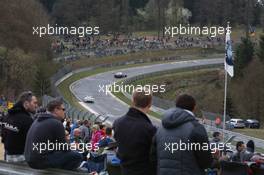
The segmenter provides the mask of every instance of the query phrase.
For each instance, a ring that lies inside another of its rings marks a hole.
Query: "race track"
[[[77,99],[79,99],[80,103],[93,113],[104,115],[105,114],[109,114],[111,115],[108,120],[111,124],[116,118],[125,114],[128,110],[128,106],[112,95],[104,93],[101,88],[114,83],[115,82],[121,80],[114,78],[114,73],[120,71],[128,75],[127,79],[128,78],[139,75],[155,72],[175,69],[195,67],[196,66],[200,66],[220,64],[225,60],[222,58],[218,58],[216,59],[206,59],[185,61],[181,61],[159,64],[137,67],[129,68],[116,71],[111,71],[102,73],[92,76],[87,77],[79,80],[70,85],[71,92],[75,95]],[[95,98],[95,102],[93,104],[83,103],[82,100],[86,95],[90,95]]]

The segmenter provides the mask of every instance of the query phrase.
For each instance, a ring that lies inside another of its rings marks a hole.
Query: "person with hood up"
[[[162,123],[157,132],[153,140],[152,154],[152,158],[156,160],[157,166],[157,174],[160,175],[203,175],[206,169],[210,167],[213,161],[212,157],[207,134],[205,128],[198,121],[195,117],[193,112],[195,109],[196,103],[194,98],[189,95],[185,94],[179,96],[176,101],[176,108],[170,109],[165,112],[163,116]]]
[[[1,133],[2,137],[2,142],[4,143],[5,153],[5,157],[7,162],[21,162],[25,161],[24,152],[24,150],[26,138],[27,133],[30,127],[33,122],[32,115],[36,110],[38,106],[38,102],[36,96],[34,96],[32,92],[29,91],[21,93],[16,104],[8,111],[8,115],[3,119],[2,124],[3,132]]]

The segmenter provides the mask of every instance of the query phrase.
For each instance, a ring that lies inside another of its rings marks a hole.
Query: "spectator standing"
[[[100,125],[95,124],[94,126],[93,124],[92,131],[92,139],[91,137],[92,150],[95,151],[95,149],[98,145],[100,140],[101,140],[102,137],[101,132],[99,126]]]
[[[152,95],[149,90],[145,89],[137,89],[133,92],[132,99],[132,105],[126,115],[116,120],[113,125],[114,133],[114,137],[118,145],[118,150],[117,155],[121,162],[121,170],[123,175],[149,175],[153,174],[152,170],[153,170],[150,159],[150,152],[152,140],[156,130],[152,123],[146,114],[149,112],[152,102]]]
[[[153,141],[153,154],[157,161],[157,174],[160,175],[174,174],[189,175],[202,175],[205,173],[205,169],[209,168],[211,165],[213,160],[212,158],[211,151],[207,146],[207,149],[202,149],[202,146],[207,144],[209,146],[208,136],[204,127],[198,121],[195,117],[194,112],[196,104],[195,100],[192,96],[185,94],[179,96],[176,100],[176,107],[168,110],[164,113],[162,121],[162,126],[158,130]],[[185,147],[179,146],[185,144]],[[189,145],[198,145],[194,147]]]
[[[82,139],[84,143],[86,143],[90,142],[91,138],[91,133],[90,124],[88,120],[84,120],[83,123],[79,128],[81,132],[80,136]]]

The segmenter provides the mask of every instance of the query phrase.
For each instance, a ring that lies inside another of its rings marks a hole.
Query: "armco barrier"
[[[171,56],[169,57],[152,58],[144,59],[140,59],[136,60],[119,62],[110,64],[105,64],[84,68],[82,68],[77,70],[73,70],[71,66],[68,65],[60,69],[55,75],[51,77],[51,83],[52,95],[54,96],[61,97],[63,98],[57,87],[58,85],[66,79],[74,74],[79,73],[84,71],[93,70],[98,68],[102,68],[107,67],[107,68],[112,67],[128,65],[144,63],[162,61],[172,61],[179,60],[177,61],[185,60],[189,57],[185,56],[186,57],[177,56]],[[91,120],[95,120],[96,116],[92,113],[86,114],[79,113],[79,115],[76,114],[76,110],[77,112],[80,110],[73,107],[64,99],[65,103],[67,107],[66,114],[73,119],[87,118],[87,117]]]

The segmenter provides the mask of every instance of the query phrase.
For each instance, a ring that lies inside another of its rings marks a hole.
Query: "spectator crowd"
[[[161,38],[147,36],[143,37],[127,36],[119,35],[115,37],[108,37],[110,36],[104,38],[99,36],[88,36],[81,38],[73,36],[69,36],[65,35],[57,38],[52,42],[52,49],[55,54],[60,55],[69,55],[57,58],[57,61],[68,60],[72,60],[77,59],[79,54],[91,57],[97,57],[108,56],[119,55],[137,52],[141,51],[156,50],[168,49],[187,48],[213,48],[224,44],[224,38],[218,37],[211,37],[201,36],[197,37],[193,36],[180,36],[172,38],[169,37]]]
[[[107,174],[107,165],[120,167],[122,175],[152,175],[156,174],[161,175],[170,174],[193,175],[216,174],[220,171],[228,171],[226,164],[230,164],[233,166],[241,165],[247,167],[247,174],[253,175],[260,171],[264,171],[264,156],[255,152],[255,145],[251,139],[246,145],[241,141],[237,142],[235,151],[217,148],[213,152],[210,148],[198,147],[202,145],[220,144],[224,142],[221,133],[217,132],[213,133],[213,138],[209,139],[206,131],[203,125],[199,122],[195,116],[196,101],[192,96],[185,94],[178,96],[176,100],[176,105],[164,113],[159,126],[153,125],[153,121],[147,115],[152,105],[152,93],[147,89],[142,90],[136,89],[132,95],[132,103],[127,113],[123,116],[115,120],[112,126],[108,126],[103,123],[93,123],[87,120],[75,120],[65,117],[65,107],[63,103],[60,99],[55,99],[48,103],[44,110],[38,110],[38,99],[32,92],[28,91],[21,94],[13,107],[9,109],[8,114],[1,118],[2,129],[1,134],[4,145],[5,159],[8,162],[26,162],[32,168],[38,169],[53,168],[82,171],[90,173],[94,173]],[[190,147],[180,147],[181,143],[193,145]]]

